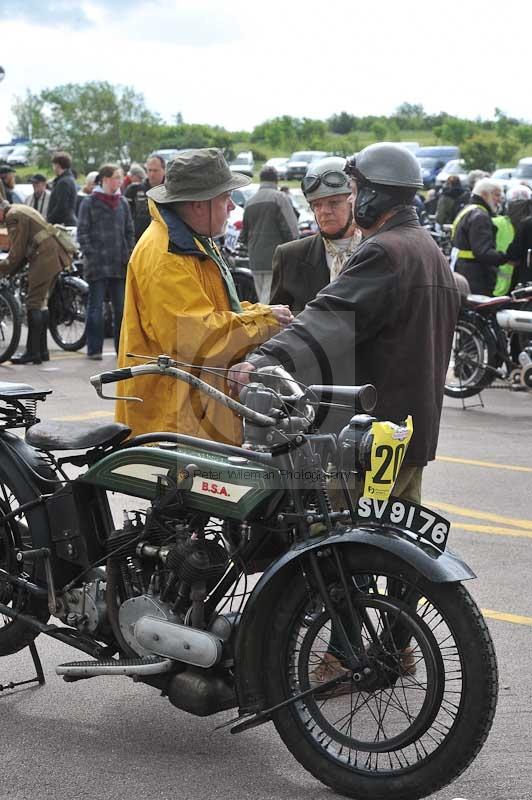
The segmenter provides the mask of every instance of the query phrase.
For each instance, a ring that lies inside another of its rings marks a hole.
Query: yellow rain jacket
[[[124,312],[120,338],[119,367],[146,363],[125,357],[127,352],[147,356],[168,355],[178,361],[206,367],[228,367],[244,359],[246,353],[278,332],[280,327],[267,305],[243,302],[241,314],[233,311],[224,279],[217,263],[206,254],[204,247],[174,212],[150,201],[151,223],[137,244],[128,267]],[[118,395],[142,397],[143,403],[119,400],[116,405],[116,420],[131,427],[133,435],[158,431],[175,432],[233,444],[241,444],[241,421],[233,412],[213,399],[184,383],[170,377],[147,375],[118,383]],[[227,393],[225,373],[214,374],[199,368],[189,370],[206,382]]]

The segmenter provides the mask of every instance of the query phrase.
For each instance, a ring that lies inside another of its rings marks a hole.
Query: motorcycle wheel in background
[[[16,551],[26,550],[32,548],[32,543],[29,525],[47,524],[44,507],[36,507],[26,514],[12,518],[6,523],[0,526],[0,567],[12,574],[30,571],[27,563],[20,564],[16,558]],[[35,616],[41,622],[45,623],[50,618],[46,598],[35,597],[3,580],[0,575],[0,602],[22,613]],[[0,613],[0,656],[6,656],[17,652],[31,643],[39,633],[34,628]],[[15,475],[9,477],[0,468],[0,512],[6,514],[23,504],[35,500],[35,493],[24,480]]]
[[[340,550],[354,613],[371,670],[368,674],[351,673],[344,667],[347,678],[330,690],[305,697],[271,714],[277,730],[293,756],[320,781],[344,795],[363,800],[415,800],[437,791],[463,772],[479,752],[491,728],[497,701],[497,665],[492,639],[479,609],[461,583],[436,584],[426,581],[414,569],[388,552],[346,545]],[[319,684],[318,670],[333,655],[341,669],[343,654],[333,643],[330,617],[317,591],[309,585],[307,570],[300,569],[272,612],[265,677],[268,706],[276,705]],[[327,586],[341,619],[350,619],[346,608],[344,591],[332,565],[328,567],[319,559]]]
[[[494,343],[483,335],[482,331],[472,321],[459,318],[453,340],[450,362],[447,373],[444,390],[445,396],[464,399],[478,394],[493,382],[497,376],[496,369],[496,356]]]
[[[58,277],[49,299],[49,329],[54,342],[65,351],[78,351],[86,345],[86,310],[88,289],[83,286],[80,279],[70,279],[62,273]]]
[[[13,292],[9,288],[1,287],[0,290],[0,364],[9,360],[16,350],[19,344],[21,335],[21,325],[22,311],[20,303]]]

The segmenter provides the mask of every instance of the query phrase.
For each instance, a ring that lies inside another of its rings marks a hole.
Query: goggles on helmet
[[[344,172],[348,177],[353,179],[358,182],[365,182],[366,180],[365,176],[360,172],[356,164],[356,156],[352,156],[348,158],[347,157]]]
[[[343,172],[335,170],[335,171],[326,172],[321,175],[315,175],[309,174],[305,176],[301,182],[301,188],[304,194],[311,193],[315,191],[322,183],[326,186],[332,188],[344,188],[347,183],[346,174]]]

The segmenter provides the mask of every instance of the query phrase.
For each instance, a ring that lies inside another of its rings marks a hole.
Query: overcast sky
[[[9,140],[8,126],[14,97],[67,83],[100,80],[130,86],[144,95],[147,106],[170,123],[180,111],[185,122],[219,124],[230,130],[249,130],[266,119],[285,114],[323,119],[343,110],[356,114],[391,114],[402,102],[421,103],[427,112],[446,111],[457,116],[492,118],[496,106],[510,115],[532,121],[528,84],[532,69],[528,33],[532,28],[532,3],[514,0],[492,5],[482,0],[365,0],[303,0],[150,0],[0,0],[1,63],[7,75],[0,85],[0,142]]]

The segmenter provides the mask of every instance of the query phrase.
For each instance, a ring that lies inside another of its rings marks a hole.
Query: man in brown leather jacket
[[[422,185],[419,164],[411,153],[397,144],[381,143],[369,146],[348,162],[347,169],[352,178],[355,220],[362,231],[362,241],[335,281],[325,287],[284,330],[258,348],[244,363],[232,367],[230,380],[246,383],[255,369],[272,364],[280,364],[303,381],[309,367],[321,366],[322,384],[329,384],[333,374],[337,384],[375,384],[378,396],[375,417],[399,422],[412,413],[414,433],[394,487],[394,495],[416,503],[420,503],[422,471],[425,465],[435,458],[445,379],[460,302],[459,295],[449,265],[428,233],[420,227],[412,202],[416,188]],[[338,420],[337,432],[346,421]]]
[[[48,297],[57,275],[62,269],[70,263],[70,257],[51,233],[46,234],[48,225],[42,215],[33,208],[23,205],[11,205],[5,201],[0,200],[0,224],[4,223],[7,228],[10,246],[8,258],[0,262],[0,275],[13,275],[29,262],[27,305],[28,336],[25,353],[11,359],[12,363],[19,364],[33,363],[38,364],[49,359],[49,354],[47,349]]]

